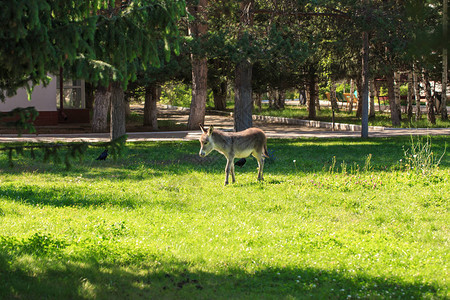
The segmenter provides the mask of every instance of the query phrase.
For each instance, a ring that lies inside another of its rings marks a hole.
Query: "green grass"
[[[253,113],[256,114],[271,116],[293,118],[304,119],[308,119],[308,112],[306,106],[288,106],[282,110],[270,109],[266,106],[263,105],[263,109],[260,113],[256,108]],[[446,128],[450,127],[450,120],[446,121],[441,120],[440,115],[436,115],[436,124],[434,125],[428,122],[427,119],[426,114],[422,116],[421,120],[417,121],[413,120],[411,123],[407,121],[407,116],[403,113],[402,115],[401,128]],[[361,124],[361,119],[356,117],[356,109],[355,107],[352,113],[350,113],[344,109],[343,109],[335,113],[335,122],[338,123],[357,124]],[[390,113],[381,113],[377,111],[376,112],[375,118],[369,119],[369,125],[374,126],[393,127],[391,120]],[[316,120],[321,121],[332,122],[332,111],[328,108],[322,108],[316,111],[317,116]]]
[[[411,140],[407,138],[365,139],[331,139],[269,140],[269,150],[274,151],[275,158],[266,162],[264,183],[256,182],[256,161],[250,158],[244,168],[236,168],[236,183],[223,187],[225,159],[217,152],[203,159],[198,158],[199,142],[161,142],[128,144],[122,160],[95,161],[98,150],[91,150],[83,161],[67,172],[62,165],[45,164],[26,158],[16,159],[14,169],[8,168],[7,153],[0,154],[0,298],[51,299],[81,298],[86,299],[317,299],[353,298],[441,299],[450,297],[448,280],[450,156],[446,150],[438,169],[431,164],[424,171],[411,169],[407,164]],[[432,137],[430,150],[437,159],[443,154],[448,137]]]

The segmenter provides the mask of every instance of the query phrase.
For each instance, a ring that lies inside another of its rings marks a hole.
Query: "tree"
[[[159,66],[160,62],[158,51],[158,41],[164,41],[165,59],[169,60],[172,47],[177,55],[179,51],[178,39],[169,39],[178,35],[177,19],[184,14],[184,3],[180,1],[167,0],[163,1],[148,1],[143,0],[129,2],[125,5],[119,1],[101,12],[101,20],[97,25],[95,40],[95,56],[110,66],[110,74],[93,74],[99,76],[98,81],[100,85],[107,86],[111,85],[111,139],[115,139],[125,133],[125,115],[123,90],[127,88],[128,82],[136,79],[138,71],[141,65],[144,69],[150,65]],[[94,77],[94,82],[98,78]]]
[[[0,37],[0,100],[4,100],[6,96],[13,96],[19,88],[25,87],[31,95],[32,87],[39,84],[48,84],[50,79],[47,74],[58,72],[60,67],[67,63],[73,63],[78,57],[80,53],[92,53],[92,47],[98,19],[96,12],[107,5],[108,1],[53,1],[24,0],[20,1],[11,1],[3,3],[0,15],[0,29],[2,33]]]
[[[198,129],[199,124],[203,124],[205,116],[207,96],[207,75],[208,71],[207,64],[207,59],[204,53],[197,53],[191,52],[192,70],[192,99],[187,127],[191,130]],[[190,35],[201,43],[201,41],[207,33],[208,29],[207,22],[207,16],[206,11],[208,4],[208,0],[199,0],[197,5],[192,5],[189,10],[194,19],[189,26],[189,31]]]
[[[13,95],[18,88],[24,86],[30,91],[35,84],[48,83],[47,73],[55,73],[64,66],[65,75],[75,79],[82,78],[91,83],[101,85],[111,92],[111,95],[118,94],[112,104],[120,106],[113,109],[111,138],[117,137],[116,130],[120,133],[124,131],[124,118],[121,107],[123,100],[121,96],[129,81],[135,79],[138,64],[145,66],[159,64],[159,60],[156,45],[159,40],[165,41],[166,60],[170,58],[170,54],[172,47],[177,54],[179,46],[176,38],[170,45],[168,38],[178,35],[177,19],[185,13],[185,5],[183,1],[168,0],[98,1],[33,1],[15,1],[5,6],[0,17],[2,33],[0,40],[1,47],[0,51],[0,98]],[[105,94],[98,99],[106,98]]]
[[[443,14],[442,20],[443,20],[442,24],[443,32],[443,45],[442,64],[443,68],[442,77],[442,85],[441,108],[441,120],[448,120],[447,106],[447,95],[448,73],[448,0],[443,0]]]

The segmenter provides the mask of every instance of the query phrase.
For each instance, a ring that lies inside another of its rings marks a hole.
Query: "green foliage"
[[[62,143],[58,144],[50,143],[41,143],[31,144],[15,143],[11,145],[6,145],[0,149],[0,152],[4,151],[8,153],[8,163],[11,168],[14,168],[13,157],[14,152],[17,157],[25,158],[26,153],[29,151],[30,158],[34,160],[36,157],[36,150],[43,150],[42,159],[45,164],[51,161],[55,164],[61,163],[61,156],[63,156],[64,163],[67,170],[71,169],[73,160],[77,159],[81,161],[89,146],[96,147],[106,148],[110,151],[108,153],[116,160],[121,154],[126,141],[127,136],[125,135],[116,139],[106,143],[98,143],[96,144],[83,142],[81,143]]]
[[[9,2],[0,14],[1,33],[0,42],[2,46],[0,50],[0,99],[14,94],[19,87],[26,87],[30,93],[33,86],[40,83],[49,84],[48,73],[56,73],[60,67],[65,67],[66,74],[73,78],[83,78],[90,82],[106,85],[111,81],[120,81],[125,88],[130,80],[135,80],[138,66],[159,66],[160,62],[157,50],[157,42],[162,40],[164,44],[165,58],[169,59],[171,49],[179,53],[178,39],[168,40],[178,34],[177,19],[185,13],[185,1],[163,0],[148,0],[132,1],[123,7],[115,7],[116,2],[99,0],[91,1],[20,1]]]
[[[190,107],[192,96],[192,89],[189,85],[181,83],[173,82],[169,82],[162,87],[161,100],[162,103],[168,104],[176,106],[186,107]]]
[[[0,113],[0,122],[4,124],[7,127],[11,127],[15,128],[18,132],[19,136],[25,131],[29,133],[33,133],[36,132],[33,122],[35,121],[39,114],[37,110],[33,107],[28,107],[26,108],[16,108],[9,112],[4,112]],[[7,119],[7,121],[2,121],[2,119]]]

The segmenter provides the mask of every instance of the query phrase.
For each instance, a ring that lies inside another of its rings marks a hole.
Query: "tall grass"
[[[346,298],[448,298],[448,223],[450,164],[448,152],[443,154],[438,168],[426,174],[412,172],[398,161],[405,158],[404,148],[410,145],[409,138],[389,138],[360,141],[335,139],[269,140],[269,149],[273,155],[265,165],[265,182],[257,183],[256,161],[250,158],[243,168],[236,168],[236,184],[223,187],[225,159],[218,153],[202,159],[198,158],[198,142],[160,142],[128,144],[124,157],[117,161],[95,161],[99,153],[89,152],[88,157],[68,171],[62,166],[42,163],[26,158],[17,159],[14,169],[8,168],[7,156],[0,153],[0,294],[2,298],[170,299],[203,299]],[[432,137],[431,152],[442,155],[447,137]]]

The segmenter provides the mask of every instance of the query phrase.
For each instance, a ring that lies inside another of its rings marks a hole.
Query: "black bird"
[[[246,160],[247,159],[243,158],[239,160],[235,163],[236,166],[243,167],[246,162]]]
[[[108,150],[106,149],[99,155],[99,157],[95,159],[97,160],[106,160],[106,159],[108,155]]]

